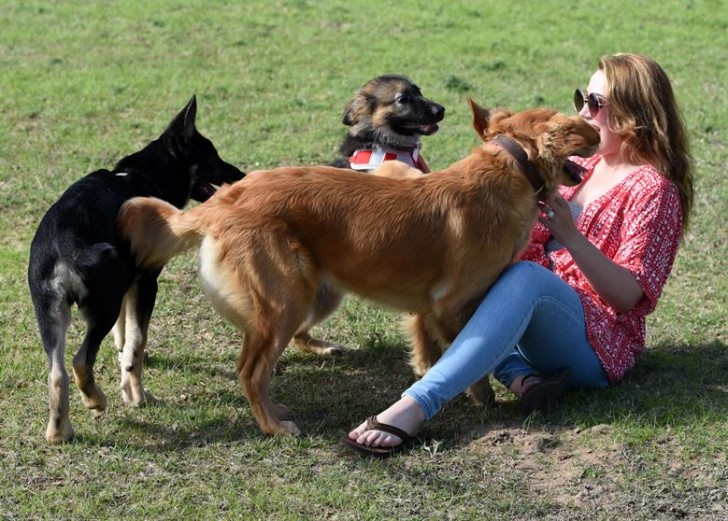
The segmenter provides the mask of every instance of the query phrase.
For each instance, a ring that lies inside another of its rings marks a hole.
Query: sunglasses
[[[576,89],[574,93],[573,101],[576,111],[580,112],[584,106],[586,104],[592,117],[596,116],[601,108],[607,105],[606,101],[603,96],[593,93],[587,95],[580,89]]]

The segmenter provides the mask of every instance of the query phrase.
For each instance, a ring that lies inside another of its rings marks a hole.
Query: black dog
[[[350,168],[362,171],[371,171],[387,160],[399,160],[423,172],[429,172],[429,168],[420,154],[421,136],[434,134],[439,129],[438,124],[444,117],[445,111],[444,107],[424,97],[418,86],[405,76],[397,75],[383,75],[370,80],[357,91],[351,101],[346,105],[341,121],[350,128],[339,150],[343,157],[335,162],[333,166]]]
[[[127,404],[138,406],[154,399],[141,387],[142,363],[150,317],[155,303],[159,270],[141,270],[136,268],[127,245],[117,237],[116,220],[118,210],[125,201],[136,196],[155,196],[181,208],[192,198],[202,202],[214,193],[214,185],[234,182],[244,177],[244,173],[221,159],[212,143],[195,129],[196,101],[195,96],[173,120],[161,136],[136,153],[124,158],[110,171],[104,169],[93,172],[70,186],[42,219],[31,245],[28,280],[42,342],[49,359],[49,401],[50,417],[46,433],[47,440],[54,444],[70,440],[73,435],[69,414],[69,382],[64,363],[65,337],[70,321],[72,304],[77,304],[87,323],[85,338],[73,361],[75,381],[86,407],[98,413],[106,408],[106,397],[94,380],[93,367],[101,342],[113,327],[116,346],[120,353],[122,397]]]

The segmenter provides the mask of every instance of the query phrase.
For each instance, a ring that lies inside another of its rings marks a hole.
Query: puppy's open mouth
[[[422,125],[418,127],[417,128],[417,132],[423,135],[431,135],[435,133],[439,130],[439,125],[435,124],[430,124],[428,125]]]
[[[191,198],[199,202],[203,202],[210,198],[215,192],[216,188],[212,184],[202,181],[198,181],[193,185],[191,193]]]
[[[586,168],[568,159],[567,159],[563,166],[563,170],[566,174],[575,184],[579,184],[581,182],[583,174],[586,172]]]

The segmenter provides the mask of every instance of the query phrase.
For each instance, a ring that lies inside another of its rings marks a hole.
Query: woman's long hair
[[[693,203],[693,161],[690,153],[687,132],[668,77],[660,65],[645,55],[621,53],[602,57],[597,67],[605,73],[608,91],[604,93],[608,101],[610,110],[610,128],[621,137],[628,158],[635,163],[649,163],[671,180],[679,189],[683,220],[682,235],[686,232]]]

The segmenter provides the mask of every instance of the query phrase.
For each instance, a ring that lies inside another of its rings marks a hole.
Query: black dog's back
[[[128,175],[121,177],[107,170],[100,170],[86,176],[69,187],[42,219],[31,245],[28,278],[32,296],[43,296],[39,313],[44,313],[44,303],[52,299],[60,299],[83,306],[81,299],[90,291],[85,286],[94,280],[100,267],[110,262],[116,264],[115,277],[127,283],[133,267],[118,259],[129,260],[117,238],[115,230],[115,217],[124,201],[140,192],[153,192],[145,178],[127,180]]]
[[[236,181],[246,175],[220,158],[212,143],[195,129],[196,101],[194,96],[159,137],[141,150],[122,159],[113,170],[98,170],[79,180],[69,187],[43,217],[31,244],[28,281],[42,341],[49,358],[50,419],[46,436],[51,443],[67,441],[73,434],[68,417],[68,379],[63,363],[65,336],[70,320],[70,306],[77,303],[87,323],[86,335],[73,364],[77,383],[87,408],[102,410],[105,406],[105,396],[95,384],[92,371],[99,345],[118,319],[124,317],[124,301],[130,314],[118,322],[122,329],[118,340],[126,352],[129,343],[129,358],[138,356],[138,346],[143,351],[148,323],[156,296],[158,271],[138,271],[126,243],[119,238],[116,229],[116,217],[123,202],[138,195],[158,197],[180,208],[192,198],[203,201],[214,192],[213,186]],[[124,399],[137,405],[141,399],[140,364],[126,362],[126,371],[136,374],[139,380],[129,384]],[[124,332],[125,325],[134,329],[128,336]]]

